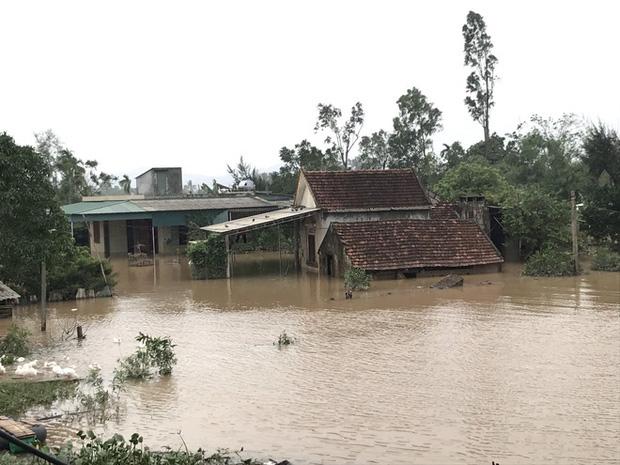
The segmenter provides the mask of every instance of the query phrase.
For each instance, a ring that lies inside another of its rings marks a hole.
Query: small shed
[[[20,295],[5,284],[0,281],[0,318],[11,318],[13,306],[19,301]]]

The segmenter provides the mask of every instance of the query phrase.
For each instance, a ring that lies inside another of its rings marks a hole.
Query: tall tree
[[[241,157],[235,168],[227,164],[227,170],[233,179],[233,188],[238,188],[241,183],[246,180],[251,180],[254,184],[254,190],[267,190],[269,186],[268,176],[264,173],[260,173],[257,169],[244,161],[243,156]]]
[[[389,136],[390,168],[415,168],[425,184],[429,187],[437,176],[438,166],[438,160],[432,150],[433,146],[432,139],[433,134],[442,128],[441,122],[442,114],[440,110],[435,107],[419,89],[413,87],[397,100],[399,115],[393,119],[393,133]]]
[[[383,130],[372,133],[370,137],[366,136],[362,136],[360,143],[360,154],[356,161],[359,168],[366,169],[385,169],[391,167],[392,157],[392,152],[389,145],[390,134]]]
[[[359,140],[364,121],[364,113],[361,102],[357,102],[351,109],[351,113],[348,119],[342,121],[342,111],[338,108],[330,104],[319,104],[318,109],[319,113],[317,121],[314,128],[315,132],[324,131],[328,133],[325,139],[325,143],[329,145],[328,150],[335,154],[340,160],[345,171],[349,168],[349,159],[352,158],[352,151],[354,147]]]
[[[481,14],[470,11],[467,16],[467,20],[462,29],[464,40],[465,65],[473,69],[466,80],[466,94],[465,103],[472,118],[483,126],[485,144],[488,144],[490,137],[489,121],[491,108],[494,104],[494,85],[497,78],[495,69],[498,59],[492,52],[494,46],[486,29],[486,25]],[[490,147],[487,147],[487,158]]]
[[[312,144],[307,140],[303,140],[292,148],[282,147],[279,154],[280,158],[284,164],[285,169],[289,172],[296,174],[302,169],[309,170],[334,170],[339,168],[339,161],[335,152],[331,151],[324,152]]]
[[[23,292],[27,294],[36,294],[39,288],[40,270],[40,263],[45,261],[50,275],[56,267],[63,267],[66,256],[74,252],[73,240],[69,232],[69,225],[54,195],[54,187],[51,181],[52,171],[47,159],[31,147],[17,145],[12,138],[5,133],[0,133],[0,280],[12,283]]]

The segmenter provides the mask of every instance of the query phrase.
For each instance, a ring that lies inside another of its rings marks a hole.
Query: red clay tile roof
[[[332,223],[332,227],[342,242],[352,265],[367,270],[389,270],[423,268],[445,268],[500,263],[504,260],[477,224],[469,221],[453,219],[414,219],[412,220],[395,220],[349,223]]]
[[[458,219],[459,217],[456,211],[456,205],[452,204],[448,202],[439,202],[431,207],[430,214],[430,219]]]
[[[317,207],[330,210],[388,209],[392,208],[401,209],[428,206],[429,201],[413,169],[395,169],[393,170],[364,170],[342,171],[304,171],[303,173],[309,184],[317,204]]]

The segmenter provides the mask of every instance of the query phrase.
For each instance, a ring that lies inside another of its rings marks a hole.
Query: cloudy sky
[[[50,128],[82,159],[97,159],[104,171],[134,175],[151,166],[183,166],[186,181],[189,175],[221,176],[242,154],[250,163],[264,170],[277,168],[279,148],[307,138],[321,142],[312,132],[319,101],[347,108],[359,99],[363,104],[367,115],[364,133],[390,127],[397,98],[413,85],[420,89],[443,111],[443,131],[435,137],[435,148],[458,139],[467,145],[482,138],[482,129],[471,120],[463,104],[466,70],[463,65],[461,27],[470,8],[484,15],[499,60],[496,105],[491,118],[492,130],[504,134],[535,112],[549,117],[571,112],[620,128],[620,27],[620,1],[373,1],[165,1],[0,1],[2,64],[0,70],[0,131],[6,131],[22,144],[33,144],[33,133]]]

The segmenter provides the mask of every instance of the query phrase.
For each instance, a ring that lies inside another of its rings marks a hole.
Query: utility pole
[[[579,272],[578,257],[578,228],[576,206],[575,195],[575,191],[571,191],[571,222],[572,244],[572,250],[574,265],[574,270],[576,274]]]
[[[46,332],[47,301],[47,295],[46,272],[46,263],[44,259],[41,263],[41,285],[40,308],[40,327],[41,331]]]

